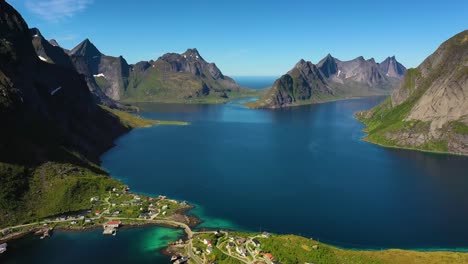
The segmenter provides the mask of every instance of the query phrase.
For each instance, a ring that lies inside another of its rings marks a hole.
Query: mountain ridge
[[[441,44],[436,51],[423,61],[417,68],[408,70],[402,85],[384,102],[371,110],[358,113],[357,117],[367,125],[366,131],[368,132],[367,140],[381,145],[422,150],[426,151],[447,152],[468,155],[468,149],[468,30],[465,30]]]
[[[342,61],[334,57],[330,54],[328,54],[316,64],[302,59],[287,73],[277,80],[270,91],[258,101],[247,104],[251,108],[278,108],[311,103],[316,103],[352,97],[357,97],[381,95],[388,95],[402,80],[406,68],[393,57],[389,57],[381,63],[376,63],[373,58],[367,60],[361,56],[348,61]]]

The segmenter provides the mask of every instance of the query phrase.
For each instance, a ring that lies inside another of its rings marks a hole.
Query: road
[[[136,218],[114,217],[104,217],[101,215],[97,217],[91,218],[89,219],[94,220],[100,219],[113,220],[123,220],[140,221],[146,223],[154,223],[154,224],[171,226],[177,228],[183,229],[187,235],[188,239],[187,247],[186,248],[188,256],[194,262],[198,264],[204,264],[203,260],[193,252],[193,236],[196,234],[208,233],[212,233],[215,231],[209,232],[193,232],[187,224],[171,220],[165,219],[150,219],[152,220]],[[45,221],[41,221],[33,223],[14,226],[2,229],[0,232],[15,229],[27,227],[38,226],[43,224],[60,223],[73,221],[69,219],[70,220],[61,220]],[[224,254],[228,256],[236,259],[247,264],[251,264],[258,260],[250,261],[239,257],[234,254],[230,254],[222,249],[219,243],[215,246]],[[221,231],[226,237],[228,234],[227,232]],[[249,253],[253,256],[252,252],[249,249]]]

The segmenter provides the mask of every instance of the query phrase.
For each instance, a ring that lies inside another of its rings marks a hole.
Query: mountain
[[[465,30],[446,41],[416,69],[410,69],[406,74],[403,82],[399,88],[393,92],[392,96],[373,109],[365,112],[358,113],[357,117],[367,125],[368,140],[382,145],[407,148],[413,148],[421,150],[468,154],[468,30]]]
[[[166,53],[155,61],[143,61],[132,66],[128,86],[123,93],[122,99],[125,101],[157,101],[174,102],[221,101],[229,98],[238,96],[242,93],[250,92],[249,90],[241,88],[234,80],[224,75],[214,63],[208,63],[200,54],[197,49],[189,49],[182,54],[172,53]]]
[[[125,89],[128,84],[128,79],[130,71],[130,66],[122,56],[117,57],[109,56],[102,54],[90,40],[86,39],[70,51],[69,54],[78,71],[88,77],[88,84],[94,90],[95,84],[110,98],[114,100],[119,100],[121,97],[121,92]]]
[[[97,105],[88,88],[84,77],[71,68],[59,50],[52,49],[42,40],[38,31],[33,32],[36,39],[31,42],[31,33],[26,23],[18,12],[5,1],[0,1],[0,119],[3,125],[0,134],[0,227],[10,223],[18,223],[66,212],[86,209],[89,205],[89,199],[93,193],[104,191],[116,183],[97,165],[102,152],[113,146],[114,139],[132,129],[115,112],[111,112]],[[45,60],[39,58],[33,46],[32,42],[41,43],[43,49],[39,49]]]
[[[249,104],[250,107],[259,108],[276,108],[304,104],[315,103],[352,97],[383,95],[389,95],[393,89],[399,85],[406,69],[394,57],[388,58],[380,64],[376,63],[374,59],[365,60],[362,56],[349,61],[341,61],[329,54],[316,65],[310,62],[302,60],[297,63],[294,68],[275,82],[271,90],[262,98],[259,101]]]
[[[74,69],[73,65],[67,53],[55,42],[58,45],[54,45],[44,38],[40,31],[36,28],[31,28],[30,32],[32,39],[33,46],[35,49],[38,57],[43,61],[55,64],[60,65],[69,69]]]
[[[92,74],[88,68],[88,65],[84,56],[74,56],[70,57],[68,54],[70,51],[64,49],[53,39],[48,41],[37,28],[32,28],[30,32],[32,39],[33,46],[38,57],[43,61],[61,66],[70,69],[77,70],[79,73],[84,75],[89,88],[97,103],[105,105],[114,108],[125,108],[111,99],[101,90]],[[85,52],[83,49],[81,51]]]
[[[391,56],[393,57],[389,57],[379,64],[380,69],[385,75],[386,76],[401,79],[403,78],[406,71],[406,68],[396,60],[395,56]]]
[[[255,95],[253,91],[242,88],[232,79],[224,75],[215,64],[206,62],[196,49],[189,49],[182,54],[172,53],[167,53],[155,61],[142,61],[130,66],[123,57],[113,57],[102,54],[90,40],[87,39],[68,52],[77,71],[85,75],[89,86],[92,91],[100,91],[112,99],[122,102],[149,102],[153,101],[166,102],[223,102],[229,98],[250,95]]]

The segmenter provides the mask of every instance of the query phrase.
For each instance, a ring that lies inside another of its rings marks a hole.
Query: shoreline
[[[415,151],[425,153],[440,155],[455,156],[464,157],[468,157],[468,154],[459,153],[453,152],[449,152],[451,151],[446,152],[431,150],[420,149],[416,147],[415,147],[393,146],[375,142],[369,139],[369,132],[365,130],[368,128],[368,125],[360,119],[357,115],[359,113],[365,112],[369,110],[362,110],[364,111],[359,111],[353,114],[354,119],[365,126],[361,131],[366,134],[365,136],[361,137],[362,141],[376,145],[385,148],[399,150]]]
[[[137,228],[156,226],[174,229],[182,229],[185,233],[180,237],[185,241],[190,241],[191,228],[200,225],[204,220],[188,213],[196,207],[188,203],[188,207],[177,209],[171,216],[166,219],[145,220],[143,219],[127,219],[133,222],[132,223],[122,224],[121,229],[125,230]],[[396,250],[417,252],[426,253],[443,252],[466,253],[468,250],[461,250],[461,248],[444,248],[436,249],[426,248],[428,249],[420,248],[413,249],[391,248],[374,249],[370,248],[355,248],[343,247],[332,244],[323,244],[339,249],[360,252],[367,252],[391,250]],[[102,224],[95,224],[91,226],[82,227],[60,226],[53,229],[57,231],[71,233],[80,233],[95,230],[102,228]],[[35,231],[40,230],[41,226],[36,226],[36,228],[19,232],[8,237],[6,239],[0,238],[0,241],[5,242],[19,239],[34,233]],[[381,145],[373,142],[362,136],[361,140],[383,147],[396,149],[413,150],[437,154],[450,155],[457,155],[456,154],[441,152],[434,152],[415,149],[398,147]],[[180,249],[180,247],[174,247],[170,245],[160,249],[160,253],[169,257],[174,253],[170,250],[176,248]],[[344,98],[346,99],[332,100],[334,101],[321,102],[318,104],[338,101],[359,99],[361,98]],[[202,229],[194,233],[217,230],[214,228],[212,229]],[[112,218],[118,219],[118,217],[106,217],[107,221]],[[152,195],[142,195],[152,199]],[[123,184],[121,181],[115,178],[110,175],[111,178],[115,179]],[[189,227],[190,232],[188,232],[184,226]],[[354,116],[356,120],[362,123],[363,122]],[[188,220],[185,222],[179,220],[181,219]],[[362,132],[368,134],[363,128]],[[228,229],[219,228],[223,231]],[[232,230],[230,231],[237,232],[236,230]],[[299,107],[303,105],[295,105]],[[462,156],[466,155],[458,155]]]
[[[355,100],[369,98],[383,97],[384,98],[389,96],[391,95],[373,95],[369,96],[363,96],[349,97],[339,98],[321,101],[315,102],[308,102],[296,104],[287,105],[275,107],[254,107],[248,105],[256,102],[256,101],[244,104],[242,104],[248,108],[248,109],[257,110],[276,110],[287,109],[304,106],[321,104],[350,100]]]
[[[368,132],[367,132],[363,130],[363,132],[367,134],[367,136],[364,136],[360,139],[365,142],[366,142],[385,148],[393,149],[398,150],[403,150],[420,152],[425,153],[434,154],[442,156],[442,155],[451,156],[468,157],[468,154],[457,153],[453,152],[447,152],[435,151],[420,149],[411,147],[395,146],[386,145],[379,143],[373,141],[369,139],[368,138]]]

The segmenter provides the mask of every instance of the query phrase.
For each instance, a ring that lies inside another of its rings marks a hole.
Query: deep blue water
[[[250,110],[234,103],[223,105],[193,105],[151,104],[139,105],[146,111],[140,114],[149,118],[171,120],[184,120],[192,123],[188,126],[161,126],[134,130],[117,141],[117,146],[102,157],[104,166],[112,175],[128,184],[133,191],[154,195],[164,194],[170,197],[189,201],[197,206],[192,212],[206,221],[199,227],[219,227],[255,231],[266,230],[272,232],[298,234],[348,248],[399,248],[465,250],[468,246],[468,158],[383,148],[361,141],[363,125],[353,119],[353,112],[375,106],[382,98],[368,98],[278,110]],[[103,237],[100,230],[82,233],[55,233],[52,239],[43,241],[33,237],[12,241],[6,254],[0,257],[0,263],[80,263],[168,263],[168,259],[159,253],[160,249],[181,235],[182,231],[158,227],[123,230],[115,237]]]
[[[156,119],[191,121],[190,126],[162,126],[135,130],[117,141],[117,146],[103,156],[103,166],[114,176],[131,186],[133,191],[156,195],[163,194],[200,205],[194,212],[205,220],[204,226],[233,227],[256,231],[265,230],[273,232],[299,234],[346,247],[385,248],[460,248],[468,246],[468,159],[464,157],[432,154],[383,148],[361,140],[363,125],[353,118],[353,112],[375,106],[383,98],[370,98],[335,102],[280,110],[250,110],[236,104],[218,105],[197,105],[145,104],[141,116]]]
[[[275,80],[279,78],[279,76],[235,76],[231,77],[241,86],[253,89],[261,89],[266,88],[272,86],[275,81]]]

